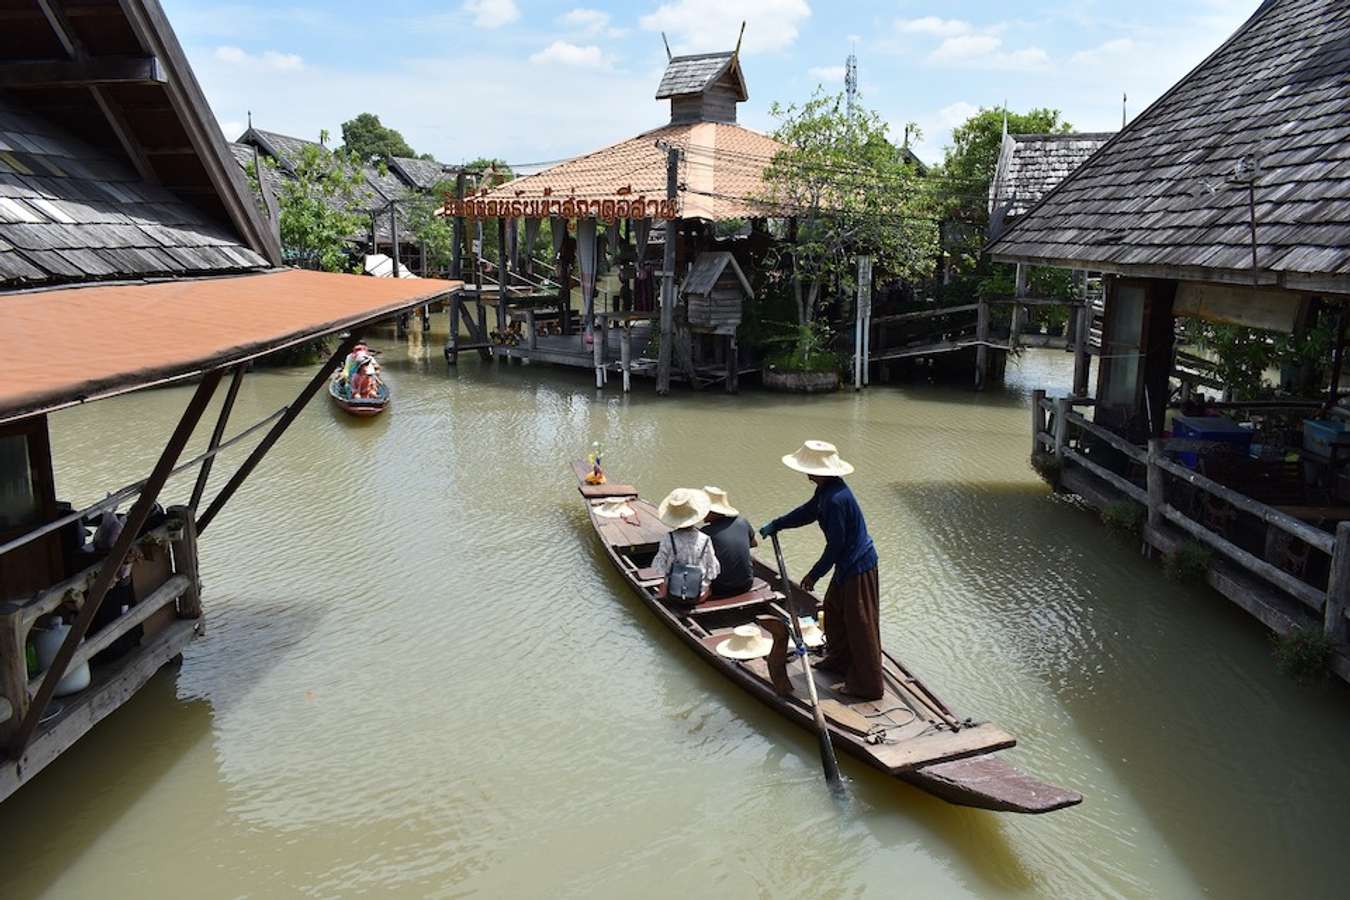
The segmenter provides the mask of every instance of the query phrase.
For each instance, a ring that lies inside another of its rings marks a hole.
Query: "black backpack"
[[[668,598],[687,603],[697,603],[702,593],[702,584],[704,577],[704,570],[702,566],[685,564],[676,561],[666,578],[666,593]],[[672,558],[677,560],[675,544],[672,531],[669,536],[671,544]]]

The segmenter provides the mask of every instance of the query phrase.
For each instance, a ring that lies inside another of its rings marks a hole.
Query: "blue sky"
[[[940,159],[952,127],[980,107],[1057,107],[1081,131],[1119,128],[1122,94],[1128,94],[1130,115],[1137,113],[1227,37],[1259,4],[1259,0],[1082,0],[1006,2],[983,0],[845,2],[818,0],[670,0],[659,2],[477,0],[291,5],[206,3],[201,0],[162,0],[228,139],[236,138],[250,110],[259,127],[315,138],[323,128],[338,136],[341,121],[368,110],[402,131],[416,149],[452,163],[483,155],[521,162],[561,158],[594,149],[664,123],[668,107],[652,99],[665,59],[660,33],[665,31],[676,53],[732,48],[742,19],[748,21],[742,55],[751,100],[740,108],[742,124],[770,132],[769,104],[804,99],[818,86],[842,90],[843,62],[852,47],[858,56],[862,99],[901,132],[906,122],[917,122],[925,136],[917,151],[928,160]]]

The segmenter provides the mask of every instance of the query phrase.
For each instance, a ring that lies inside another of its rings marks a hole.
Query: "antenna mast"
[[[858,86],[857,77],[857,61],[856,54],[851,50],[846,62],[845,82],[847,103],[847,114],[851,118],[854,112]]]

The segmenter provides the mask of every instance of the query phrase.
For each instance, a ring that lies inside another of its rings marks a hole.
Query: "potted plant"
[[[840,356],[831,349],[832,336],[825,323],[814,321],[806,324],[778,326],[784,333],[766,342],[781,349],[769,357],[762,375],[762,383],[769,389],[800,393],[828,392],[838,390],[840,383]]]

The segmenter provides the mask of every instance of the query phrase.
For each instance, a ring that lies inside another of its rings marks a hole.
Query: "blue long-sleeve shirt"
[[[808,578],[816,582],[833,567],[832,584],[838,584],[850,577],[877,567],[878,559],[860,507],[852,491],[841,478],[833,478],[818,485],[811,499],[796,509],[772,521],[769,526],[770,532],[799,527],[816,522],[824,534],[826,544],[823,554],[809,572]]]

